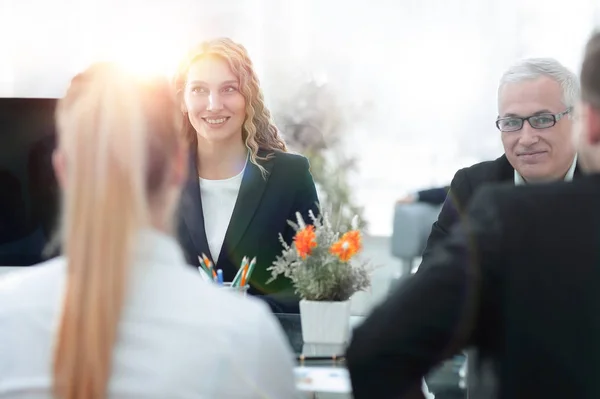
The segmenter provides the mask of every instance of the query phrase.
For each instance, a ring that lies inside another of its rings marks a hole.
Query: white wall
[[[503,70],[520,57],[552,56],[574,69],[578,69],[582,50],[600,8],[593,0],[519,2],[515,0],[390,1],[346,2],[309,0],[295,0],[279,8],[301,7],[303,13],[292,15],[279,10],[278,26],[273,25],[273,34],[279,32],[277,52],[288,55],[282,61],[269,63],[272,68],[265,78],[280,77],[273,85],[273,91],[281,90],[282,73],[280,69],[291,71],[299,67],[296,61],[324,74],[349,104],[369,104],[354,116],[355,128],[348,132],[350,150],[361,156],[361,170],[355,181],[357,198],[365,205],[373,234],[390,233],[394,200],[408,190],[448,183],[457,169],[481,160],[496,158],[503,152],[495,126],[497,82]],[[291,48],[282,46],[286,43],[300,43]],[[284,38],[281,27],[285,27],[289,39]]]
[[[365,205],[373,234],[390,233],[393,201],[406,191],[449,182],[457,168],[500,155],[502,150],[493,122],[496,116],[496,85],[501,72],[519,57],[552,55],[574,70],[578,68],[584,43],[594,23],[600,23],[600,6],[596,0],[527,0],[413,0],[409,1],[373,0],[367,2],[355,0],[222,0],[218,1],[170,0],[0,0],[0,96],[61,96],[73,73],[95,58],[118,58],[142,69],[172,70],[182,50],[205,37],[226,35],[244,43],[251,53],[262,79],[268,100],[279,98],[299,82],[294,78],[300,71],[313,71],[324,77],[338,92],[345,107],[352,110],[352,126],[347,133],[347,149],[359,156],[361,169],[354,181],[357,199]]]

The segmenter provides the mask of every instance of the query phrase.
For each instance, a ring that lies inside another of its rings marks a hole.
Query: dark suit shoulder
[[[455,175],[464,175],[469,181],[473,188],[485,183],[490,183],[506,181],[513,181],[514,177],[514,170],[508,161],[505,155],[502,156],[494,160],[481,162],[459,170]]]
[[[271,173],[271,177],[276,176],[291,178],[308,175],[310,174],[310,165],[308,159],[302,155],[276,150],[266,151],[260,150],[259,156],[268,158],[267,162],[271,163],[272,167],[270,169]]]
[[[492,202],[495,204],[497,217],[503,225],[503,231],[511,233],[505,236],[515,251],[521,251],[523,242],[527,240],[531,254],[535,253],[536,245],[541,253],[548,252],[543,248],[552,247],[555,242],[557,248],[565,248],[564,243],[571,240],[573,234],[590,237],[596,234],[600,213],[597,204],[600,200],[600,174],[591,176],[583,176],[571,182],[564,181],[516,187],[510,184],[487,186],[478,191],[473,201],[478,203],[480,208]],[[572,253],[582,252],[579,248]]]
[[[450,196],[453,204],[459,212],[463,212],[468,205],[474,193],[483,186],[490,183],[514,182],[514,170],[504,155],[495,160],[481,162],[468,167],[463,168],[457,171],[451,183]]]
[[[552,203],[559,206],[565,211],[572,209],[578,204],[583,205],[594,201],[600,193],[600,174],[583,176],[570,182],[561,181],[541,184],[533,184],[518,186],[516,187],[512,184],[501,184],[485,188],[487,197],[496,197],[496,203],[517,206],[521,208],[526,212],[538,212],[553,209]]]
[[[280,166],[286,166],[292,168],[307,168],[309,164],[308,159],[302,155],[288,152],[278,151],[271,151],[272,157],[274,160],[276,165]]]

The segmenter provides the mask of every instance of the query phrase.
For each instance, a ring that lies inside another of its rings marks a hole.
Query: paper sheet
[[[294,371],[296,379],[296,386],[299,391],[308,392],[331,393],[351,393],[352,389],[349,374],[346,368],[322,367],[296,367]],[[435,396],[429,391],[425,381],[422,382],[422,388],[425,398],[430,399],[434,399]]]
[[[297,389],[301,391],[312,392],[335,393],[351,393],[351,385],[348,371],[344,368],[324,367],[296,367],[294,371],[295,372]]]

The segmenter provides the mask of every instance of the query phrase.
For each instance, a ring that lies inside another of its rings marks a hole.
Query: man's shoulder
[[[494,160],[481,162],[457,171],[452,181],[450,190],[453,195],[451,196],[460,210],[464,210],[470,201],[473,194],[484,185],[505,182],[514,184],[514,170],[508,161],[505,155]]]
[[[540,184],[534,184],[518,186],[511,184],[500,184],[483,187],[477,195],[479,201],[487,203],[493,201],[510,214],[517,215],[521,218],[529,218],[536,214],[543,214],[548,216],[552,214],[581,213],[588,207],[596,208],[596,204],[600,199],[600,174],[591,176],[584,176],[571,182],[562,181]]]
[[[513,178],[514,169],[513,168],[504,154],[502,156],[494,160],[480,162],[465,168],[460,169],[455,175],[462,175],[467,176],[472,183],[476,182],[480,183],[508,181]]]

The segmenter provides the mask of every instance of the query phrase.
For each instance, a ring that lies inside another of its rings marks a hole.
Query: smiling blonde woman
[[[266,106],[256,73],[245,48],[225,37],[205,42],[192,49],[182,62],[174,81],[174,85],[184,117],[183,133],[190,144],[189,178],[182,197],[179,237],[189,263],[198,267],[198,256],[204,254],[222,271],[226,281],[232,281],[245,257],[258,259],[251,278],[249,293],[260,297],[266,301],[275,313],[299,313],[298,301],[289,279],[282,277],[269,284],[270,273],[267,269],[283,250],[278,238],[280,232],[287,243],[291,243],[295,231],[286,222],[295,219],[298,211],[308,221],[308,210],[318,213],[318,197],[307,158],[289,153]]]

